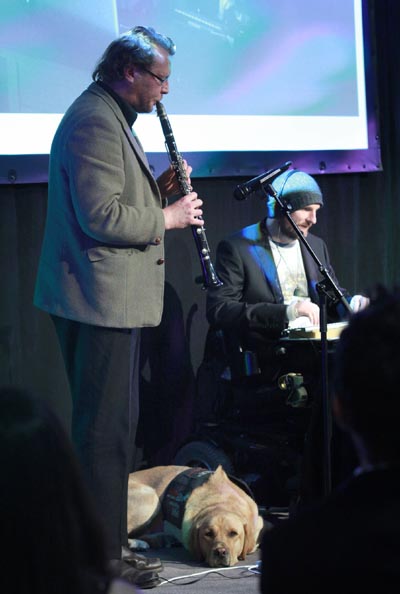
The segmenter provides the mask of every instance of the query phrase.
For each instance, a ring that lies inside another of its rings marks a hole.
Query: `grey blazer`
[[[116,101],[94,82],[78,97],[65,114],[53,140],[50,159],[48,205],[46,227],[38,271],[34,300],[36,306],[50,313],[70,319],[101,326],[127,328],[157,325],[161,321],[164,285],[164,236],[165,230],[161,195],[142,149],[127,123]]]

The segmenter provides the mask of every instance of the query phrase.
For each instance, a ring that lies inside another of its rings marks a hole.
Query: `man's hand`
[[[170,167],[165,171],[157,178],[157,182],[160,190],[161,195],[163,198],[167,198],[178,195],[182,193],[178,183],[177,176],[174,169],[171,164]],[[188,165],[184,159],[183,161],[183,165],[185,172],[188,185],[190,186],[190,175],[192,171],[192,167]]]
[[[201,199],[199,199],[196,192],[192,192],[166,207],[162,210],[165,220],[165,226],[166,230],[176,228],[183,228],[192,225],[202,226],[204,223],[203,219],[199,218],[203,213],[200,207],[203,203]]]
[[[310,320],[311,324],[317,326],[320,322],[320,309],[318,305],[308,300],[299,300],[295,306],[295,310],[297,313],[296,317],[305,316]]]
[[[351,298],[350,305],[350,306],[354,313],[360,311],[369,305],[369,298],[365,297],[361,295],[355,295]]]

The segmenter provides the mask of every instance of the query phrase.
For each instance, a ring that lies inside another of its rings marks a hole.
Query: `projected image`
[[[266,153],[285,153],[285,160],[293,160],[293,152],[314,154],[312,168],[327,160],[320,156],[321,151],[342,151],[347,163],[340,162],[340,167],[348,171],[348,158],[344,152],[367,151],[375,136],[376,114],[367,114],[366,64],[364,58],[363,16],[366,16],[366,0],[230,0],[80,0],[1,0],[2,42],[0,46],[0,155],[48,155],[55,131],[64,112],[79,94],[91,83],[91,75],[96,63],[110,42],[136,25],[150,26],[174,39],[178,50],[173,57],[169,91],[163,102],[171,121],[180,151],[190,155],[197,175],[238,175],[253,174],[266,168]],[[159,155],[165,156],[164,140],[157,117],[153,114],[140,114],[135,123],[135,129],[157,170]],[[369,161],[352,162],[351,168],[376,169],[377,159],[373,151]],[[7,160],[8,168],[15,168],[14,161]]]
[[[117,0],[117,8],[119,29],[122,33],[136,24],[150,25],[171,37],[177,45],[177,53],[173,60],[170,106],[174,113],[187,114],[307,115],[353,116],[358,112],[354,6],[349,0],[324,0],[322,11],[320,0],[304,0],[297,2],[290,0],[146,0]]]
[[[72,101],[90,82],[90,76],[96,61],[110,41],[117,35],[116,14],[113,0],[70,0],[63,2],[56,0],[1,0],[0,10],[1,30],[0,63],[0,112],[39,113],[63,113]]]
[[[73,0],[61,4],[55,0],[2,0],[2,46],[0,50],[0,112],[49,113],[63,113],[75,96],[88,84],[95,62],[112,38],[137,24],[151,25],[173,38],[177,45],[177,53],[173,60],[170,106],[174,113],[187,114],[308,115],[353,115],[357,113],[357,81],[353,3],[346,0],[325,0],[323,12],[318,0],[304,0],[296,3],[290,0],[141,0]]]

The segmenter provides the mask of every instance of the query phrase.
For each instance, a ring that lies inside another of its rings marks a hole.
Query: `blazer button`
[[[165,260],[164,258],[161,258],[157,260],[157,264],[160,265],[164,264]]]
[[[161,243],[161,237],[157,237],[154,239],[154,243],[158,245],[159,244]]]

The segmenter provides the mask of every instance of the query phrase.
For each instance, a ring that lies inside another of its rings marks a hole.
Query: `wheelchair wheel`
[[[181,465],[193,467],[198,467],[205,468],[209,470],[215,470],[220,464],[227,474],[234,474],[234,467],[232,462],[228,455],[221,449],[209,442],[201,441],[195,441],[186,443],[176,454],[173,463],[177,465]]]

